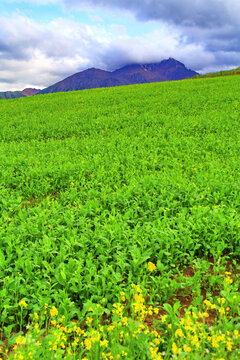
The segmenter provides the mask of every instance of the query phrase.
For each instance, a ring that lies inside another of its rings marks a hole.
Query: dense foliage
[[[240,78],[236,76],[224,78],[189,80],[36,96],[15,100],[1,101],[0,106],[0,271],[1,278],[0,303],[2,339],[9,339],[8,351],[18,338],[16,349],[27,351],[22,332],[30,319],[42,316],[41,327],[49,328],[50,321],[46,314],[47,308],[57,309],[55,315],[64,316],[65,326],[75,319],[84,324],[86,309],[104,301],[104,312],[111,327],[110,314],[114,303],[119,303],[119,293],[128,294],[127,311],[132,320],[145,322],[145,318],[137,319],[130,309],[133,284],[143,289],[144,301],[157,308],[172,300],[179,290],[193,294],[191,306],[200,307],[206,299],[218,306],[217,298],[238,299],[240,240],[240,187],[239,157],[240,131]],[[137,354],[128,355],[127,359],[161,358],[160,349],[169,358],[173,355],[196,359],[196,352],[192,356],[187,342],[180,344],[174,339],[175,329],[172,337],[164,337],[165,345],[154,350],[154,357],[148,346],[142,346]],[[210,276],[209,260],[215,263],[230,260],[236,276],[225,281],[223,289],[222,272],[218,269],[215,275]],[[232,303],[231,328],[224,328],[227,318],[221,322],[220,330],[229,331],[233,342],[238,339],[239,308]],[[66,352],[62,346],[58,358],[65,355],[68,359],[86,357],[89,344],[83,342],[82,350]],[[180,268],[194,264],[196,271],[194,277],[175,281]],[[123,345],[119,339],[118,347],[126,354],[131,347],[128,343]],[[88,359],[105,358],[98,349]],[[175,321],[170,309],[165,306],[171,322]],[[237,358],[236,347],[232,346],[232,359]],[[15,353],[16,358],[34,356]],[[200,347],[206,357],[215,358]],[[114,346],[106,354],[118,352]],[[202,285],[199,280],[205,276],[206,280]],[[20,337],[10,337],[13,331]],[[213,353],[217,354],[218,349],[213,347]],[[94,325],[97,332],[99,321]],[[201,285],[206,287],[203,295]]]

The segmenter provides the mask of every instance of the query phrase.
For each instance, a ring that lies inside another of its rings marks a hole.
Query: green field
[[[240,67],[239,67],[235,69],[221,71],[212,73],[200,74],[195,77],[196,78],[209,78],[218,77],[227,76],[240,75]]]
[[[240,221],[240,76],[189,80],[34,96],[15,100],[1,101],[0,106],[0,302],[1,353],[3,359],[128,359],[239,359],[240,331],[239,287]]]

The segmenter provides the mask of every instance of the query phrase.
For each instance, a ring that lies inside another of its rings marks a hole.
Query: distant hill
[[[24,96],[30,96],[35,95],[39,93],[40,89],[28,88],[27,88],[23,90],[22,93]]]
[[[184,64],[170,57],[168,60],[164,60],[159,63],[149,64],[138,64],[128,65],[112,72],[110,72],[94,68],[88,69],[73,75],[49,87],[44,89],[39,92],[41,94],[70,91],[106,87],[110,87],[124,85],[157,82],[178,80],[195,77],[198,74],[194,71],[186,68]]]
[[[6,92],[0,92],[0,99],[11,99],[16,98],[25,97],[25,95],[23,95],[21,91],[8,91]]]
[[[42,94],[59,92],[63,92],[79,90],[95,88],[120,86],[121,85],[126,85],[157,82],[177,80],[192,78],[199,74],[194,71],[186,68],[184,64],[170,57],[168,60],[164,60],[158,63],[148,64],[134,64],[125,66],[112,72],[106,71],[100,69],[92,68],[77,73],[42,90],[29,88],[25,89],[22,91],[14,91],[0,92],[0,99],[10,99],[24,97],[38,94]]]
[[[216,72],[214,73],[200,74],[196,75],[196,78],[207,78],[218,77],[225,76],[240,75],[240,67],[238,67],[238,68],[230,70]]]
[[[22,91],[14,91],[0,92],[0,99],[11,99],[24,97],[28,96],[35,95],[41,91],[38,89],[27,88]]]

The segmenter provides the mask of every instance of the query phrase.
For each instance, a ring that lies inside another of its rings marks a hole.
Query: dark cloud
[[[138,20],[145,21],[155,20],[175,26],[177,32],[181,32],[185,37],[185,41],[191,43],[200,44],[205,47],[206,51],[215,52],[221,51],[230,52],[240,52],[240,0],[146,0],[62,0],[66,5],[79,8],[86,6],[112,8],[124,9],[134,14]]]
[[[122,17],[126,11],[134,15],[140,21],[144,22],[153,20],[157,21],[155,31],[139,36],[128,36],[127,30],[122,26],[112,24],[109,30],[103,25],[90,26],[76,22],[58,18],[47,24],[41,25],[24,16],[16,15],[9,18],[0,18],[1,28],[0,51],[0,91],[15,89],[22,89],[29,86],[36,87],[45,87],[58,81],[67,76],[90,67],[96,67],[108,70],[113,70],[126,64],[137,63],[157,62],[169,57],[173,57],[181,61],[188,67],[201,72],[222,70],[240,66],[240,0],[234,0],[109,0],[55,0],[61,3],[65,3],[65,8],[93,9],[95,14],[98,7],[113,9]],[[27,1],[47,3],[49,0],[29,0]]]
[[[115,7],[125,9],[135,13],[138,18],[144,20],[160,20],[170,22],[177,25],[190,26],[188,27],[196,26],[206,28],[211,28],[218,27],[231,22],[237,22],[239,25],[239,20],[236,15],[235,11],[239,10],[239,4],[238,0],[180,0],[182,1],[176,0],[63,0],[68,7],[71,6],[80,7],[92,4],[92,6],[103,6],[111,8]]]
[[[0,83],[13,84],[15,83],[15,80],[13,79],[4,78],[0,78]]]

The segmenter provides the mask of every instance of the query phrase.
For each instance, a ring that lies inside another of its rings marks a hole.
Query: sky
[[[202,73],[240,67],[240,0],[234,0],[54,0],[0,0],[0,91],[21,90],[27,87],[43,88],[63,79],[68,76],[88,68],[95,67],[111,71],[131,63],[146,63],[159,62],[164,59],[171,57],[182,62],[189,68]]]

